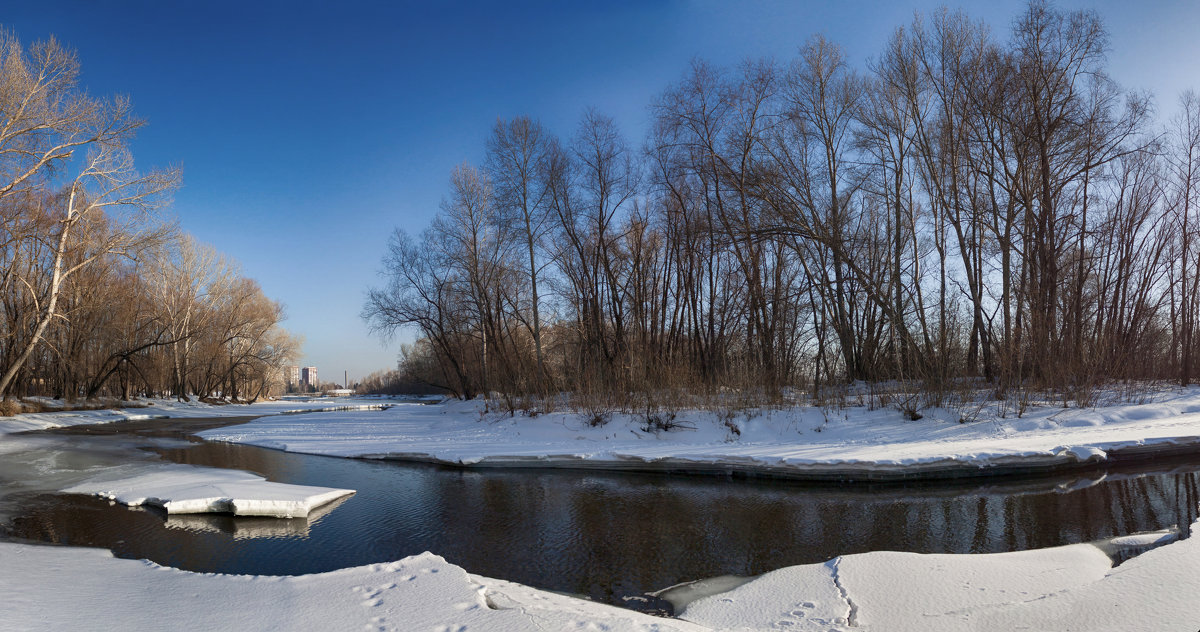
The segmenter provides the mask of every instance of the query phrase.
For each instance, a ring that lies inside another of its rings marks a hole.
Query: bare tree
[[[1145,132],[1150,110],[1143,95],[1126,95],[1105,73],[1106,33],[1095,13],[1062,11],[1036,0],[1019,15],[1006,42],[963,13],[943,10],[899,30],[861,76],[834,43],[817,36],[788,65],[749,61],[727,71],[698,60],[652,104],[653,127],[644,152],[635,157],[612,120],[590,110],[565,147],[528,117],[498,122],[487,145],[487,175],[465,166],[452,173],[450,194],[434,224],[416,242],[399,233],[385,261],[388,287],[372,291],[364,316],[383,333],[414,324],[422,337],[405,351],[402,370],[462,396],[493,390],[508,396],[560,388],[599,397],[598,410],[622,400],[650,411],[656,390],[780,393],[782,386],[810,386],[816,398],[829,381],[915,379],[927,389],[929,405],[940,401],[966,377],[982,376],[1002,396],[1008,388],[1048,387],[1081,401],[1096,379],[1158,376],[1177,367],[1182,383],[1192,381],[1196,320],[1200,313],[1200,247],[1193,237],[1197,138],[1195,97],[1187,98],[1164,159]],[[18,262],[27,251],[2,245]]]
[[[65,279],[108,255],[129,254],[165,236],[171,227],[151,220],[149,213],[166,202],[166,195],[178,185],[179,173],[175,169],[142,175],[135,171],[126,143],[143,123],[131,115],[127,99],[117,98],[106,102],[91,99],[75,84],[79,66],[74,54],[52,41],[36,44],[26,52],[13,36],[0,37],[0,65],[3,87],[0,91],[0,110],[7,114],[0,138],[0,200],[24,188],[56,186],[53,174],[73,171],[74,176],[62,184],[54,205],[59,219],[27,237],[51,244],[46,275],[19,280],[31,288],[36,281],[44,282],[33,292],[38,298],[31,331],[0,376],[0,395],[7,395],[15,375],[34,352],[57,313],[58,298]],[[75,244],[90,237],[94,241],[91,255],[67,265],[68,252]],[[97,244],[93,227],[102,224],[107,228]],[[76,155],[82,149],[87,155]]]
[[[527,117],[520,117],[507,122],[498,121],[488,142],[487,171],[493,184],[498,217],[503,230],[519,234],[528,260],[525,269],[530,291],[529,306],[531,319],[525,323],[534,341],[537,370],[535,382],[539,391],[545,391],[546,373],[542,337],[542,318],[539,279],[548,263],[542,256],[543,240],[552,226],[549,210],[549,185],[546,179],[548,142],[548,135],[538,123]],[[515,310],[513,315],[525,321],[520,310]]]
[[[1177,282],[1176,316],[1173,320],[1179,352],[1179,380],[1183,386],[1190,385],[1194,355],[1194,341],[1197,315],[1200,310],[1200,275],[1194,271],[1200,263],[1200,253],[1195,252],[1197,245],[1191,233],[1198,227],[1194,217],[1200,195],[1200,101],[1195,92],[1188,90],[1180,98],[1180,111],[1173,123],[1169,139],[1169,151],[1167,155],[1170,167],[1168,182],[1171,189],[1170,203],[1174,210],[1175,224],[1178,228]]]
[[[1030,361],[1035,377],[1050,381],[1058,367],[1050,353],[1060,322],[1058,306],[1064,249],[1078,243],[1072,236],[1086,233],[1088,185],[1093,170],[1136,149],[1127,143],[1141,128],[1149,111],[1145,99],[1129,98],[1122,113],[1115,112],[1121,95],[1114,83],[1104,74],[1102,66],[1108,39],[1098,16],[1091,12],[1064,13],[1053,10],[1045,2],[1033,1],[1014,27],[1014,101],[1009,109],[1001,110],[1005,125],[1013,132],[1014,144],[1026,147],[1032,159],[1015,190],[1024,213],[1024,280],[1027,290]],[[1080,206],[1077,222],[1071,204],[1077,199]],[[1072,352],[1070,359],[1077,362],[1078,356]]]
[[[192,370],[192,350],[200,333],[208,329],[218,314],[216,305],[228,291],[236,276],[236,269],[226,258],[210,246],[198,243],[191,236],[185,235],[169,241],[152,251],[146,271],[147,283],[170,334],[171,365],[173,381],[171,390],[178,399],[185,402],[192,390],[188,380]]]

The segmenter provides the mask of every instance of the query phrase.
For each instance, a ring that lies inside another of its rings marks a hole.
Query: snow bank
[[[88,494],[110,499],[129,506],[152,505],[164,509],[168,514],[227,513],[241,516],[306,517],[314,508],[355,493],[351,490],[276,483],[250,473],[242,471],[170,465],[130,477],[113,480],[92,480],[61,490],[66,493]]]
[[[1126,632],[1195,629],[1200,616],[1193,598],[1200,589],[1200,538],[1190,538],[1154,549],[1115,568],[1097,547],[1085,544],[1030,551],[983,555],[932,555],[880,552],[842,556],[826,563],[791,567],[770,573],[730,591],[699,599],[686,607],[678,619],[664,619],[503,581],[475,576],[429,552],[394,562],[295,577],[239,576],[189,573],[141,561],[119,560],[100,550],[0,543],[0,594],[5,595],[4,627],[14,629],[91,629],[98,620],[113,629],[394,630],[608,630],[612,631],[799,630],[883,632],[1033,629],[1051,631]]]
[[[896,410],[859,407],[830,412],[808,407],[769,411],[735,420],[740,433],[734,434],[709,411],[681,411],[676,419],[688,427],[665,432],[648,432],[634,416],[615,415],[607,425],[591,428],[580,415],[557,413],[530,418],[483,414],[479,402],[454,402],[431,406],[400,404],[386,411],[356,411],[263,418],[246,425],[203,431],[201,437],[306,453],[350,457],[409,459],[479,467],[557,467],[765,474],[799,478],[881,480],[952,477],[1070,467],[1110,460],[1200,450],[1200,389],[1188,389],[1151,404],[1068,410],[1051,407],[1032,409],[1024,418],[991,418],[964,424],[951,415],[932,412],[920,421],[907,421]]]
[[[1069,410],[1054,406],[1032,407],[1023,418],[989,416],[982,410],[979,421],[958,424],[956,413],[934,409],[919,421],[907,421],[897,410],[856,407],[828,410],[806,407],[756,412],[734,418],[735,434],[710,411],[680,411],[675,419],[686,427],[667,432],[649,432],[636,416],[615,414],[607,425],[592,428],[580,414],[554,413],[531,418],[484,414],[480,402],[451,402],[433,406],[368,398],[289,400],[222,406],[153,399],[148,407],[127,410],[69,411],[0,417],[0,435],[21,430],[161,417],[271,416],[243,425],[206,431],[201,436],[298,452],[348,457],[393,458],[482,467],[557,467],[763,474],[798,478],[883,480],[954,477],[1070,467],[1116,459],[1200,451],[1200,387],[1158,394],[1159,402]],[[389,411],[372,410],[395,403]]]
[[[1200,560],[1200,540],[1193,538],[1152,550],[1116,568],[1097,546],[1083,544],[1029,551],[980,555],[926,555],[910,553],[880,552],[842,556],[826,563],[791,567],[772,572],[731,591],[698,600],[685,608],[680,618],[717,629],[740,630],[777,629],[784,627],[794,630],[937,631],[1030,629],[1096,631],[1181,630],[1194,628],[1200,616],[1191,597],[1200,586],[1200,574],[1194,571]]]
[[[692,632],[705,629],[687,622],[661,619],[623,609],[539,591],[511,583],[472,576],[429,552],[394,562],[297,577],[238,576],[189,573],[141,561],[115,559],[101,550],[0,543],[0,594],[5,595],[1,628],[19,630],[113,629],[158,630],[284,630],[288,631],[387,630],[420,631],[503,630],[516,632],[571,629],[661,632]]]

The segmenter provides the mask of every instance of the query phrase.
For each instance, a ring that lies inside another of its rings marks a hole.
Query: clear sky
[[[746,2],[382,2],[70,1],[0,2],[0,22],[27,43],[53,35],[79,51],[85,85],[94,95],[127,94],[148,123],[133,147],[139,166],[182,165],[185,183],[172,208],[182,228],[242,262],[244,273],[260,281],[267,295],[287,305],[286,328],[305,337],[303,364],[318,366],[322,379],[352,378],[395,365],[397,349],[370,337],[358,316],[366,289],[374,283],[389,233],[398,225],[415,233],[428,224],[446,189],[450,168],[462,162],[482,163],[484,142],[496,119],[529,114],[563,137],[570,137],[584,108],[592,106],[615,118],[632,144],[639,145],[649,124],[649,102],[682,75],[693,56],[728,67],[750,56],[790,60],[803,40],[818,32],[841,44],[855,65],[876,54],[896,27],[941,5],[964,9],[1004,38],[1023,1],[949,2],[935,0]],[[1111,35],[1110,73],[1127,88],[1152,90],[1162,111],[1171,112],[1181,89],[1200,88],[1200,4],[1192,0],[1060,1],[1061,9],[1094,8],[1104,17]]]

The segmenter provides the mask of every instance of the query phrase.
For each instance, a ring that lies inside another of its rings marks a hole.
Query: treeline
[[[431,393],[430,385],[419,377],[402,370],[391,369],[372,372],[353,385],[357,394],[389,395],[422,395]]]
[[[241,276],[236,266],[213,250],[179,234],[159,212],[180,180],[177,169],[137,173],[127,145],[143,122],[132,115],[127,98],[96,99],[77,84],[79,64],[75,53],[51,39],[25,48],[13,34],[0,31],[0,395],[6,398],[41,394],[68,399],[143,394],[253,399],[280,385],[279,367],[297,353],[297,342],[279,327],[283,309],[265,296],[254,281]]]
[[[415,237],[397,230],[384,261],[386,285],[371,291],[363,315],[381,333],[413,325],[421,336],[403,362],[405,371],[466,398],[479,393],[630,392],[661,388],[732,389],[820,386],[829,382],[899,380],[939,390],[967,375],[985,379],[1001,394],[1012,387],[1073,390],[1110,380],[1149,378],[1193,379],[1200,284],[1197,189],[1200,179],[1200,101],[1191,93],[1182,96],[1178,118],[1160,126],[1147,96],[1125,92],[1105,74],[1107,39],[1101,20],[1092,12],[1065,12],[1035,0],[1017,17],[1005,41],[962,13],[943,11],[900,28],[865,69],[851,67],[836,44],[816,36],[787,64],[756,60],[725,70],[698,60],[652,104],[653,128],[640,151],[626,142],[611,119],[589,110],[571,140],[563,142],[528,117],[497,122],[482,167],[463,165],[451,173],[450,190],[433,225]]]

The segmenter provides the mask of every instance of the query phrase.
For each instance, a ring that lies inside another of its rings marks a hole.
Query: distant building
[[[304,386],[316,389],[318,388],[318,370],[314,365],[309,367],[304,367],[301,371],[301,382]]]
[[[300,367],[295,365],[283,367],[284,376],[283,377],[286,387],[291,388],[299,386],[300,382]]]

